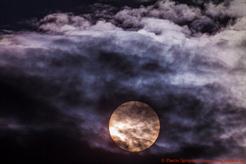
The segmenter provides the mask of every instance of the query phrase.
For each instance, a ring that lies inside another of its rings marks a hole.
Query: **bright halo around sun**
[[[132,152],[139,152],[145,150],[153,145],[157,139],[159,135],[160,129],[160,123],[158,115],[155,112],[150,106],[142,102],[136,101],[129,101],[122,104],[118,107],[116,109],[112,114],[110,118],[109,125],[109,129],[110,135],[113,141],[121,148],[127,151]]]

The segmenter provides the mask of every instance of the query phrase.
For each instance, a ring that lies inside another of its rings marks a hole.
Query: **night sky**
[[[142,164],[152,164],[161,163],[161,159],[246,160],[246,0],[35,0],[0,0],[0,163],[7,164],[75,164],[90,163],[105,164],[127,163]],[[121,149],[110,138],[108,127],[110,115],[118,106],[127,101],[141,101],[150,105],[160,117],[161,129],[159,137],[152,147],[140,153],[131,153]]]

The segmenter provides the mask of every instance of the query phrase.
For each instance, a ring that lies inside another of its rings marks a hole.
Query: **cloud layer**
[[[109,5],[98,11],[89,14],[75,15],[71,13],[57,13],[46,16],[38,23],[40,32],[21,32],[0,36],[0,82],[5,90],[1,96],[10,101],[1,102],[1,112],[0,123],[1,131],[15,132],[19,138],[24,140],[23,133],[31,134],[49,129],[58,129],[72,134],[71,138],[75,138],[79,142],[85,142],[90,147],[114,153],[123,153],[112,144],[107,129],[109,116],[116,107],[125,101],[132,100],[140,100],[149,104],[156,110],[160,117],[162,130],[155,146],[142,154],[162,155],[188,151],[199,152],[193,157],[200,158],[245,158],[246,136],[246,101],[246,61],[245,56],[246,44],[245,13],[246,3],[241,0],[228,1],[215,3],[187,4],[176,1],[162,0],[152,4],[136,8],[124,6],[111,14],[113,6]],[[16,106],[11,106],[11,99],[21,99]],[[20,110],[24,111],[24,115]]]

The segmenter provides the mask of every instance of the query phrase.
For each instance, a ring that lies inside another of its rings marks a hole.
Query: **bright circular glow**
[[[112,114],[109,123],[109,130],[112,140],[121,148],[130,152],[139,152],[144,150],[148,148],[154,144],[158,137],[160,129],[160,123],[159,118],[153,109],[148,105],[144,103],[137,101],[129,101],[122,104],[118,107],[116,109]]]

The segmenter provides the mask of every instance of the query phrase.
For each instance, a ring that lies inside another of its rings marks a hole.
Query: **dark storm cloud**
[[[99,3],[91,5],[90,6],[87,12],[81,12],[80,14],[85,20],[81,22],[89,22],[94,25],[98,20],[105,21],[111,23],[116,26],[124,29],[133,30],[137,30],[142,29],[144,25],[141,20],[149,17],[163,20],[168,20],[177,24],[184,27],[188,28],[192,34],[203,33],[213,34],[235,23],[236,19],[245,15],[245,2],[238,0],[233,1],[229,3],[228,1],[218,3],[209,1],[202,2],[202,6],[198,5],[192,5],[192,3],[178,3],[174,1],[168,0],[159,0],[152,4],[144,6],[136,7],[127,6],[125,7],[116,7],[109,3],[107,4],[101,4]],[[47,16],[41,23],[41,30],[50,30],[47,27],[51,17],[53,17],[52,19],[62,19],[58,13],[57,18],[53,15]],[[59,22],[60,25],[63,22]],[[55,21],[51,21],[53,23]],[[73,23],[69,23],[70,25]],[[75,21],[78,22],[79,20]]]
[[[164,129],[159,140],[151,151],[158,153],[177,152],[188,145],[200,145],[213,149],[217,142],[221,142],[221,149],[227,149],[234,146],[239,158],[244,149],[239,146],[244,144],[243,132],[238,131],[232,132],[239,126],[244,127],[245,123],[241,121],[225,126],[217,118],[232,104],[231,110],[238,110],[238,120],[243,120],[245,103],[243,92],[245,88],[243,75],[244,71],[240,69],[233,73],[228,73],[236,68],[244,48],[230,50],[234,57],[227,59],[228,52],[224,53],[215,39],[223,37],[219,34],[210,38],[201,37],[201,42],[197,44],[197,38],[191,38],[186,44],[178,38],[185,38],[182,28],[175,25],[168,21],[163,21],[167,25],[160,31],[166,35],[155,35],[146,30],[153,28],[146,25],[146,29],[138,32],[125,32],[116,28],[107,28],[108,32],[99,30],[96,26],[92,26],[87,30],[66,31],[66,36],[42,35],[31,33],[25,33],[17,35],[4,36],[1,42],[1,67],[9,71],[4,71],[9,76],[14,77],[19,81],[24,81],[17,77],[22,77],[28,81],[32,79],[41,79],[36,82],[39,87],[35,87],[35,82],[29,85],[21,84],[22,90],[33,95],[51,105],[53,110],[66,116],[68,121],[72,119],[81,130],[81,140],[86,140],[91,146],[118,152],[110,145],[107,130],[107,119],[114,108],[124,101],[135,99],[145,101],[154,107],[159,114],[164,125]],[[47,124],[51,127],[56,126],[49,122],[45,123],[41,120],[39,126],[45,128]],[[238,47],[236,41],[229,41],[224,46],[230,45]],[[230,138],[229,133],[238,133],[235,138]],[[220,52],[221,56],[210,56],[215,52]],[[24,127],[27,125],[20,122],[20,126]],[[171,39],[175,34],[177,41]],[[58,120],[59,124],[64,124],[62,120]],[[225,137],[225,142],[221,141],[221,137]],[[15,74],[18,69],[22,74]],[[207,50],[206,46],[214,48]],[[230,151],[234,156],[236,152]],[[219,151],[212,155],[218,155]],[[39,92],[35,89],[41,88]],[[39,127],[34,124],[34,128]],[[148,21],[157,21],[151,19]],[[237,35],[234,36],[237,41]],[[13,85],[17,87],[18,83]],[[36,109],[35,113],[40,110]]]
[[[71,149],[73,153],[81,150],[82,144],[89,149],[95,149],[115,153],[122,152],[111,143],[108,133],[108,119],[113,110],[124,101],[133,100],[138,100],[146,102],[156,110],[161,120],[161,134],[155,146],[143,153],[158,155],[179,153],[189,157],[208,158],[244,158],[246,125],[245,118],[246,81],[245,44],[246,37],[245,26],[245,1],[235,0],[229,3],[225,2],[197,4],[168,1],[159,1],[155,3],[137,8],[129,7],[124,7],[117,11],[109,4],[94,13],[78,15],[63,13],[50,14],[38,22],[43,33],[21,32],[0,36],[0,55],[1,113],[0,120],[1,136],[5,142],[9,138],[16,138],[14,146],[18,145],[18,150],[22,148],[21,144],[35,145],[31,141],[35,139],[43,143],[42,137],[50,138],[63,136],[62,140],[68,141],[62,150]],[[205,33],[193,37],[192,33]],[[63,143],[55,141],[55,147]],[[44,151],[51,146],[45,145]],[[34,134],[38,134],[38,138],[33,137]]]

